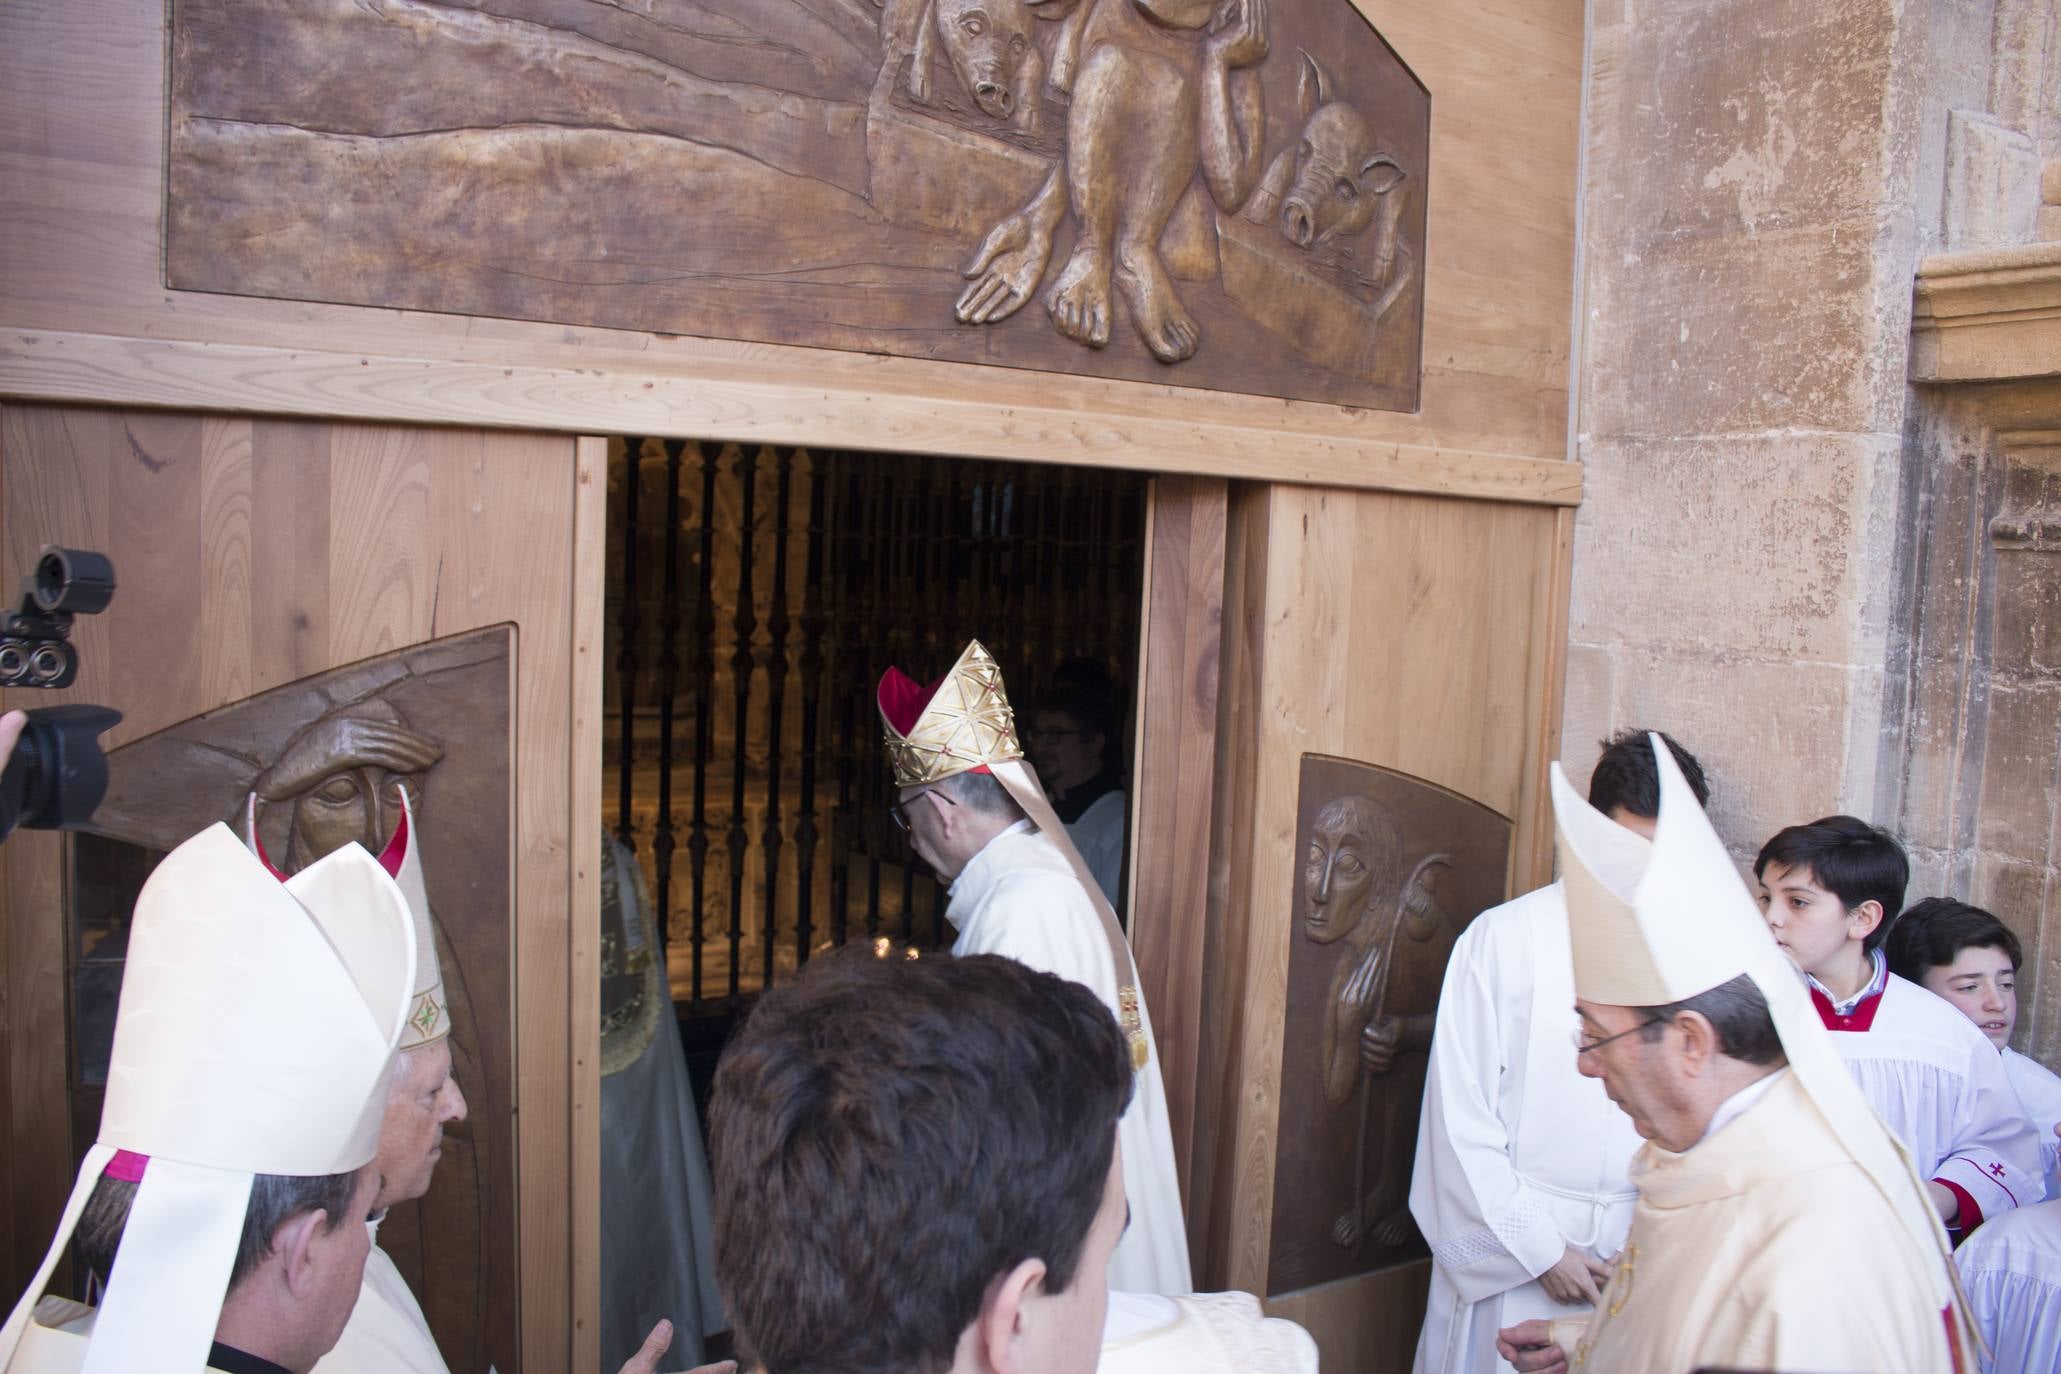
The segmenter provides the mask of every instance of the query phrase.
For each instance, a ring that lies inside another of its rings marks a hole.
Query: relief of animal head
[[[1407,174],[1392,154],[1383,148],[1367,118],[1354,106],[1338,98],[1328,72],[1305,50],[1298,85],[1298,100],[1303,123],[1294,159],[1293,178],[1281,201],[1278,223],[1281,234],[1299,248],[1310,249],[1333,239],[1357,234],[1375,220],[1378,209],[1383,212],[1384,230],[1391,232],[1401,205]]]
[[[963,87],[983,112],[993,118],[1023,122],[1036,107],[1044,68],[1033,33],[1034,18],[1026,0],[936,0],[933,10],[935,33]]]

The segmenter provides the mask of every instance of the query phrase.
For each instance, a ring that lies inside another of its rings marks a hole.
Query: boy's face
[[[1837,895],[1819,886],[1812,869],[1770,862],[1760,875],[1759,900],[1764,916],[1778,944],[1806,972],[1817,974],[1852,945],[1863,941],[1876,922],[1868,918],[1875,910],[1872,903],[1864,903],[1861,910],[1849,911]]]
[[[2000,1050],[2006,1047],[2014,1026],[2017,1007],[2015,988],[2016,970],[2005,951],[1995,947],[1964,947],[1951,965],[1931,965],[1923,975],[1923,986],[1959,1008]]]

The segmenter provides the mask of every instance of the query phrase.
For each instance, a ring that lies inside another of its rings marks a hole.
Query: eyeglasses
[[[906,802],[913,802],[916,798],[927,795],[937,799],[944,804],[957,805],[956,801],[946,793],[935,789],[925,789],[911,795],[907,800],[899,800],[887,806],[887,813],[896,826],[906,835],[911,829],[910,817],[906,809]]]
[[[1666,1017],[1651,1017],[1624,1031],[1592,1040],[1585,1026],[1578,1026],[1572,1031],[1571,1040],[1580,1055],[1591,1053],[1614,1041],[1639,1032],[1653,1025],[1664,1024]]]

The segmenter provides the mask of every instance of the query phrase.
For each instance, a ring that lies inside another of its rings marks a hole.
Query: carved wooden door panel
[[[19,832],[0,847],[0,946],[6,962],[0,1016],[10,1141],[0,1179],[1,1276],[14,1292],[29,1276],[98,1118],[130,904],[158,856],[215,820],[244,832],[247,801],[270,860],[289,872],[352,839],[377,849],[394,832],[401,788],[407,790],[452,1014],[454,1070],[471,1115],[451,1128],[428,1196],[393,1208],[379,1237],[415,1290],[452,1369],[574,1368],[570,1298],[584,1262],[572,1242],[574,1050],[568,1007],[580,1000],[586,1038],[597,1034],[591,995],[575,1000],[568,970],[594,925],[594,845],[599,797],[567,779],[598,776],[598,741],[575,748],[574,703],[598,700],[599,678],[574,641],[576,596],[574,570],[587,491],[600,492],[583,445],[564,437],[12,406],[0,418],[0,577],[11,581],[45,542],[103,550],[114,560],[119,588],[106,613],[77,622],[80,678],[64,693],[6,692],[5,706],[100,702],[126,715],[109,737],[110,789],[88,833]]]

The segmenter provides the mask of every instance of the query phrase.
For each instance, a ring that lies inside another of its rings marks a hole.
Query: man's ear
[[[316,1284],[314,1245],[327,1221],[326,1209],[316,1209],[295,1215],[280,1225],[272,1235],[272,1255],[281,1265],[283,1279],[290,1293],[297,1299],[306,1299]]]
[[[991,1282],[974,1323],[975,1368],[995,1374],[1037,1374],[1027,1368],[1024,1338],[1029,1318],[1026,1309],[1030,1302],[1043,1294],[1046,1265],[1042,1259],[1027,1259]]]
[[[1669,1024],[1682,1035],[1682,1052],[1684,1069],[1692,1076],[1701,1076],[1719,1053],[1719,1041],[1714,1026],[1700,1012],[1684,1011],[1673,1017]]]
[[[1871,899],[1849,910],[1850,926],[1850,938],[1865,940],[1882,924],[1884,909],[1881,902]]]

